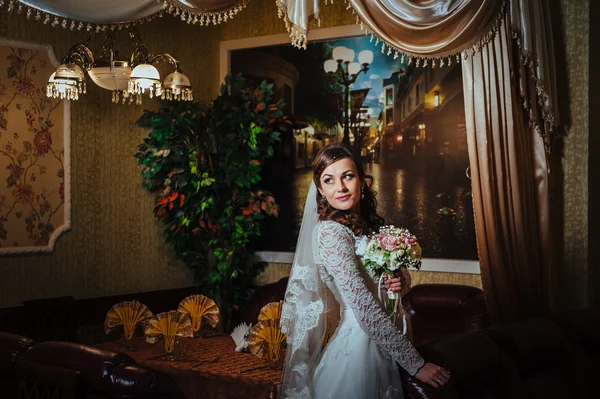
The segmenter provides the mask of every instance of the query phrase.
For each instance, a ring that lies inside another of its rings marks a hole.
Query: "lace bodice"
[[[330,288],[338,298],[341,306],[351,308],[359,325],[370,338],[389,356],[394,360],[410,374],[414,375],[425,362],[418,352],[384,312],[368,288],[362,273],[359,269],[359,263],[355,253],[355,237],[350,229],[334,221],[322,221],[317,226],[314,233],[314,259],[318,266],[322,278],[328,285],[333,284]]]

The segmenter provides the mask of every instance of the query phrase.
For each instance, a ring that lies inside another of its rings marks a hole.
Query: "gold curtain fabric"
[[[502,1],[496,0],[449,0],[427,1],[392,0],[349,0],[360,20],[366,25],[368,29],[389,45],[403,53],[420,58],[437,58],[457,54],[468,48],[472,47],[489,29],[494,17],[498,12]]]
[[[30,19],[48,24],[54,27],[92,31],[97,31],[142,23],[150,20],[165,13],[180,17],[183,22],[201,25],[219,24],[230,19],[245,7],[248,0],[102,0],[7,0],[0,2],[0,8],[5,7],[8,12],[24,13]]]
[[[35,19],[36,11],[38,10],[54,16],[68,18],[72,20],[80,21],[98,24],[105,24],[120,23],[143,19],[159,12],[162,8],[160,3],[155,0],[105,0],[101,1],[61,0],[56,1],[44,0],[21,0],[13,2],[17,12],[22,12],[25,10],[18,10],[25,5],[31,8]],[[54,20],[50,18],[50,23]]]
[[[502,4],[502,0],[446,0],[420,1],[398,0],[346,0],[352,7],[357,16],[357,21],[366,32],[376,35],[382,43],[383,51],[397,51],[415,58],[433,59],[455,55],[466,49],[478,45],[481,40],[485,38],[494,25],[494,18],[498,13]],[[278,0],[280,15],[285,21],[294,46],[305,48],[310,19],[319,19],[320,6],[318,0]]]
[[[514,87],[518,87],[520,76],[513,73],[512,66],[518,64],[519,60],[513,57],[514,51],[509,22],[505,20],[493,41],[462,63],[467,132],[470,162],[472,171],[472,190],[481,273],[489,311],[493,320],[498,321],[516,320],[541,314],[550,307],[551,279],[548,263],[549,244],[548,240],[549,224],[548,170],[543,140],[528,120],[528,114],[521,104],[522,99]]]

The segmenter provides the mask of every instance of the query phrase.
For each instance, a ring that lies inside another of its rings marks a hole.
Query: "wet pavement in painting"
[[[458,173],[449,176],[442,173],[428,174],[423,167],[416,166],[410,170],[396,167],[385,167],[372,163],[365,166],[366,173],[373,176],[373,187],[377,194],[379,214],[390,224],[407,228],[417,237],[423,249],[423,256],[427,258],[462,259],[477,260],[477,254],[470,182],[464,174]],[[312,175],[311,170],[302,170],[295,173],[295,207],[296,231],[301,220],[305,200]]]
[[[423,256],[427,258],[477,260],[477,253],[470,183],[463,170],[450,174],[446,174],[438,170],[428,171],[426,165],[412,164],[410,168],[393,166],[386,167],[372,163],[365,166],[366,173],[374,177],[373,188],[377,191],[378,211],[388,224],[392,224],[409,229],[418,239],[423,249]],[[312,177],[311,169],[295,171],[293,181],[288,177],[280,179],[272,187],[264,186],[272,191],[280,207],[279,218],[265,218],[262,236],[252,245],[258,251],[271,251],[294,252],[305,203],[306,196]]]

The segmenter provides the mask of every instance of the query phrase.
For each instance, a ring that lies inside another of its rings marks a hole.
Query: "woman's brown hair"
[[[339,210],[332,207],[327,200],[317,192],[317,209],[320,220],[333,220],[348,227],[357,235],[370,234],[384,224],[384,219],[377,214],[376,209],[376,193],[372,190],[371,186],[373,178],[365,173],[364,168],[356,151],[351,147],[341,143],[331,143],[323,148],[317,155],[312,165],[313,169],[313,180],[317,187],[321,187],[320,177],[323,172],[329,165],[342,159],[348,158],[353,162],[357,170],[360,181],[364,183],[360,203],[360,217],[348,211]]]

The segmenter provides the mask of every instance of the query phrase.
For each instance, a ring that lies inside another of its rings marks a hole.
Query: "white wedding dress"
[[[400,374],[397,368],[397,363],[413,376],[425,362],[408,340],[386,315],[379,300],[378,285],[366,271],[355,254],[355,247],[357,240],[350,229],[334,221],[323,221],[318,223],[313,233],[314,260],[318,267],[321,279],[335,297],[340,306],[340,323],[323,351],[312,376],[312,399],[403,399],[403,393]]]

